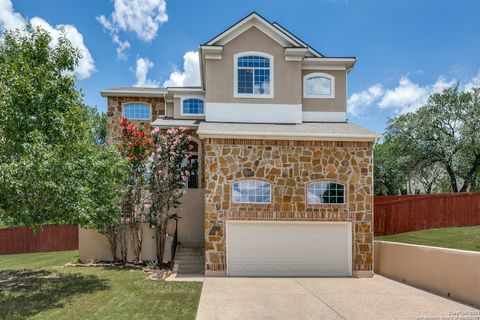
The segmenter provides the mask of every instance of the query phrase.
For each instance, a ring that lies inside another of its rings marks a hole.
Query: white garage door
[[[227,257],[227,275],[232,276],[351,276],[351,223],[309,222],[290,222],[228,221],[226,233]]]

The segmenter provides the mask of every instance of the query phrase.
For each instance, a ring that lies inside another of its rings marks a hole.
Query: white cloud
[[[12,2],[9,0],[0,0],[0,24],[4,27],[2,28],[11,29],[20,28],[24,26],[25,25],[25,21],[23,17],[18,13],[14,12]]]
[[[200,72],[198,51],[188,51],[183,58],[184,59],[183,72],[177,69],[179,68],[175,66],[175,69],[170,75],[169,79],[164,82],[163,87],[189,86],[196,86],[200,85]]]
[[[381,109],[391,109],[396,113],[404,113],[411,112],[416,110],[427,102],[429,96],[434,93],[440,92],[445,88],[456,84],[456,79],[447,80],[444,76],[440,76],[434,84],[421,85],[410,80],[408,76],[402,76],[397,84],[394,88],[384,89],[381,84],[377,84],[370,87],[365,90],[352,94],[348,100],[348,112],[353,116],[359,116],[364,113],[367,107],[374,104]],[[480,85],[480,70],[478,75],[470,80],[465,87],[467,90],[475,85]]]
[[[135,70],[136,80],[137,80],[134,86],[139,87],[158,87],[159,85],[160,84],[156,81],[152,80],[148,78],[148,73],[150,69],[154,67],[154,63],[152,62],[147,58],[138,58],[136,62],[136,66]]]
[[[395,88],[387,90],[378,105],[381,109],[392,108],[398,113],[402,113],[411,112],[416,110],[427,102],[429,96],[434,93],[442,91],[445,88],[454,85],[456,80],[446,81],[443,76],[439,77],[434,84],[422,86],[413,82],[406,76],[405,76],[400,79],[399,83]]]
[[[369,106],[383,94],[383,88],[381,84],[375,84],[367,89],[357,93],[352,94],[348,99],[347,104],[348,112],[354,116],[358,116],[361,114],[365,107]]]
[[[119,35],[119,31],[128,32],[133,32],[141,40],[148,43],[154,39],[161,24],[168,22],[168,17],[166,7],[166,0],[114,0],[114,10],[111,15],[110,20],[103,15],[98,16],[97,20],[110,34],[113,42],[117,45],[117,54],[119,58],[125,58],[124,50],[130,47],[129,42],[120,40]]]
[[[95,66],[94,61],[88,49],[84,43],[82,34],[72,25],[65,24],[67,25],[60,24],[53,27],[45,20],[39,17],[35,17],[29,20],[32,26],[41,28],[48,32],[52,38],[52,45],[56,44],[61,34],[61,29],[63,28],[67,39],[79,50],[82,56],[77,67],[74,70],[77,75],[80,79],[88,78],[95,70]],[[18,13],[14,12],[12,4],[10,0],[0,0],[0,25],[6,29],[19,28],[23,27],[26,23],[25,19]]]
[[[475,87],[480,87],[480,70],[479,70],[476,76],[475,76],[467,82],[465,86],[465,90],[468,91]]]

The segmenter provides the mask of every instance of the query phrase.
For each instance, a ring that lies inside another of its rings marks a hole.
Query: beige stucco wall
[[[381,241],[375,241],[375,273],[422,288],[469,303],[480,307],[480,252],[474,252],[442,248],[397,243]]]
[[[109,242],[105,236],[95,231],[81,228],[79,230],[79,250],[80,260],[84,262],[91,261],[111,261],[112,257]],[[141,257],[142,260],[156,260],[156,251],[154,231],[146,222],[143,226],[144,233]],[[132,250],[129,249],[127,258],[129,261],[133,260]],[[117,257],[120,257],[120,246],[117,244]],[[131,247],[131,242],[129,242],[129,248]]]
[[[188,189],[182,199],[182,205],[177,214],[181,217],[178,222],[178,241],[183,244],[203,245],[204,239],[204,193],[203,189]],[[112,259],[109,242],[105,236],[93,230],[88,230],[80,227],[79,232],[79,252],[81,261],[109,261]],[[154,229],[150,228],[146,222],[143,226],[144,233],[141,258],[144,260],[156,260],[156,251]],[[169,228],[168,233],[172,235],[174,230],[172,223]],[[128,257],[129,261],[133,259],[130,248]],[[120,256],[120,250],[118,244],[117,256]]]
[[[303,111],[314,112],[314,111],[321,112],[346,112],[346,71],[342,70],[303,70],[301,82],[302,86],[302,101]],[[303,77],[311,73],[325,73],[331,75],[335,77],[335,98],[331,99],[303,98]]]
[[[165,115],[168,117],[173,118],[174,114],[174,103],[172,102],[167,102],[166,105],[166,111]]]
[[[182,204],[177,213],[180,218],[178,222],[178,240],[183,245],[198,245],[203,246],[204,242],[204,226],[205,220],[204,189],[188,189],[182,199]]]
[[[221,60],[206,60],[205,75],[206,97],[206,102],[241,103],[282,104],[301,104],[301,61],[285,61],[285,48],[256,28],[253,27],[226,44],[223,48]],[[270,54],[274,57],[274,98],[234,98],[234,54],[245,51],[258,51]]]

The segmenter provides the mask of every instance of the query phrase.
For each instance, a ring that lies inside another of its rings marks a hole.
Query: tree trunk
[[[141,223],[135,222],[134,222],[130,224],[129,230],[132,247],[133,250],[134,260],[136,262],[140,261],[141,252],[142,248],[143,234],[143,229]]]
[[[458,192],[457,180],[454,172],[450,165],[446,165],[446,169],[448,174],[450,178],[450,184],[453,192]]]
[[[159,226],[157,226],[155,236],[156,234],[156,242],[157,256],[157,260],[159,265],[163,263],[163,259],[165,242],[165,231],[162,223],[161,222]]]
[[[128,227],[125,223],[121,223],[119,227],[120,227],[120,233],[119,231],[120,241],[120,245],[121,259],[123,264],[127,264],[128,252],[128,233],[129,229]]]
[[[112,256],[113,262],[117,261],[117,233],[115,229],[116,228],[113,228],[108,231],[107,230],[106,236],[109,242]]]
[[[461,192],[466,192],[474,179],[477,170],[480,165],[480,155],[478,156],[476,156],[475,160],[468,174],[460,191]]]

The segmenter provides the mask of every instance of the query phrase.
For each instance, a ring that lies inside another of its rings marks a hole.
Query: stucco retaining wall
[[[182,244],[203,246],[204,240],[204,189],[188,189],[181,200],[182,204],[177,212],[180,218],[178,222],[178,241]],[[112,259],[109,242],[105,236],[93,230],[88,230],[80,227],[79,232],[79,246],[80,260],[85,261],[108,261]],[[141,259],[145,260],[156,260],[155,234],[153,229],[149,227],[148,222],[143,225],[144,231]],[[174,229],[172,224],[169,229],[169,234],[173,235]],[[117,256],[120,256],[119,245],[118,250]],[[127,259],[132,259],[131,253]],[[129,254],[133,251],[129,249]]]
[[[468,303],[480,307],[480,252],[476,252],[443,248],[398,243],[382,241],[375,241],[374,248],[375,252],[374,267],[375,273],[424,289]]]

